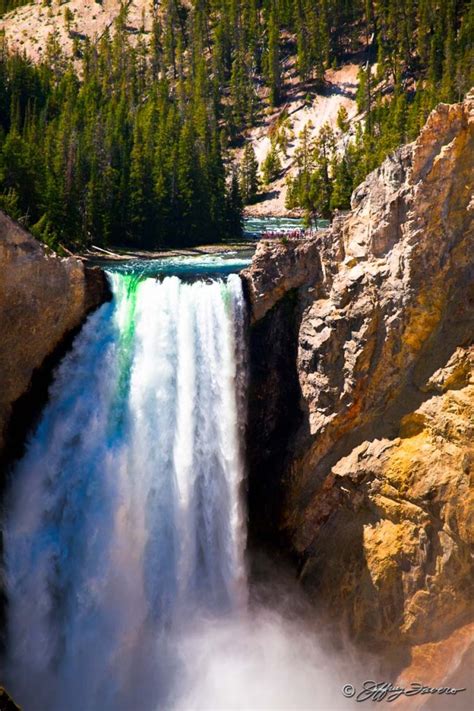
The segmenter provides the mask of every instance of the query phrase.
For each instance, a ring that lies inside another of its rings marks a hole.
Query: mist
[[[92,315],[59,368],[42,418],[13,474],[4,529],[8,632],[4,679],[15,700],[28,711],[174,711],[242,709],[345,709],[341,686],[354,681],[354,656],[339,640],[338,646],[295,585],[294,576],[247,555],[246,513],[242,493],[245,471],[242,441],[246,371],[244,299],[240,280],[234,274],[220,281],[183,283],[177,277],[137,280],[131,274],[111,276],[114,300]]]
[[[177,711],[220,710],[248,710],[267,709],[287,711],[309,709],[320,711],[349,708],[355,702],[345,699],[341,691],[344,684],[355,681],[355,665],[349,654],[329,649],[317,633],[310,619],[286,619],[279,611],[260,607],[237,616],[223,620],[203,620],[180,637],[178,653],[184,672],[170,701],[170,708]]]

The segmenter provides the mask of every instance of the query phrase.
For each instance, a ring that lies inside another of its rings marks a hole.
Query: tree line
[[[230,149],[240,146],[265,109],[286,101],[285,69],[290,59],[309,92],[323,85],[325,70],[355,56],[362,60],[357,101],[365,118],[353,137],[342,114],[337,128],[325,127],[316,142],[301,136],[297,157],[298,172],[288,189],[288,207],[302,207],[308,215],[330,215],[334,209],[347,207],[351,190],[398,144],[415,136],[436,102],[458,100],[474,81],[472,42],[474,31],[474,0],[154,0],[150,0],[151,32],[129,26],[125,2],[112,30],[93,43],[82,35],[72,12],[65,16],[74,47],[74,58],[65,58],[53,33],[37,66],[0,46],[0,206],[28,223],[35,233],[50,244],[80,247],[92,241],[102,245],[120,243],[145,247],[188,244],[239,236],[242,226],[242,202],[255,201],[258,191],[258,169],[251,145],[245,145],[238,175],[232,163]],[[289,132],[283,114],[262,169],[264,182],[270,182],[280,173]],[[343,134],[343,153],[334,147]],[[0,12],[12,3],[3,1]]]
[[[296,160],[298,168],[296,176],[288,181],[287,208],[303,208],[308,220],[316,216],[331,217],[335,209],[349,209],[352,190],[398,146],[415,138],[426,121],[428,114],[440,101],[449,102],[460,101],[474,83],[474,2],[458,0],[387,0],[383,2],[367,1],[361,11],[359,26],[366,50],[358,78],[357,107],[363,120],[356,125],[355,135],[348,137],[349,125],[344,111],[338,116],[337,127],[324,126],[313,142],[304,132],[300,137]]]
[[[219,112],[202,45],[196,38],[191,57],[171,31],[162,36],[163,24],[157,21],[150,43],[141,37],[132,45],[124,6],[111,33],[106,32],[97,44],[82,40],[75,63],[63,56],[56,37],[51,34],[42,63],[36,66],[19,55],[10,54],[3,43],[0,47],[0,206],[15,217],[23,220],[39,238],[54,247],[61,245],[77,249],[92,242],[99,245],[116,244],[152,248],[164,245],[191,245],[241,236],[242,212],[238,182],[226,165],[226,142],[219,119]],[[172,28],[179,18],[173,18],[171,7],[169,18]]]

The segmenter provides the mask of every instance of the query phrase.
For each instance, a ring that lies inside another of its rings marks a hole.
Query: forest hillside
[[[348,208],[352,191],[396,146],[416,138],[431,109],[440,101],[459,101],[473,83],[474,0],[228,0],[36,1],[0,0],[0,206],[52,246],[79,249],[90,243],[155,248],[162,245],[190,245],[240,236],[243,206],[251,214],[298,214],[310,221],[316,217],[331,218],[335,211]]]

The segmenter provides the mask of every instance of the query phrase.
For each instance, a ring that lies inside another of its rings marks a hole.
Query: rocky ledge
[[[474,394],[473,371],[474,305],[474,240],[473,217],[474,92],[462,104],[437,106],[416,142],[397,150],[353,193],[351,213],[336,220],[331,228],[304,243],[261,242],[251,266],[243,274],[252,311],[250,411],[249,416],[249,490],[251,534],[255,540],[280,540],[298,564],[301,578],[319,604],[368,647],[407,659],[410,649],[447,638],[474,618],[472,599],[474,533],[472,495],[474,456]]]
[[[105,274],[99,268],[86,268],[80,260],[73,258],[61,258],[36,240],[17,223],[0,211],[0,320],[2,335],[0,346],[0,457],[8,441],[12,415],[18,402],[24,401],[19,416],[23,423],[17,423],[18,432],[26,422],[35,406],[27,397],[34,376],[54,361],[54,355],[84,321],[88,313],[111,296]]]

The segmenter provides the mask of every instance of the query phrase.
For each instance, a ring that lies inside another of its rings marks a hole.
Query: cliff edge
[[[460,104],[437,106],[417,140],[394,153],[352,194],[352,211],[314,238],[296,243],[273,241],[260,243],[252,265],[243,274],[252,314],[249,434],[251,536],[260,540],[279,540],[298,563],[300,576],[321,607],[351,630],[351,635],[373,649],[403,654],[417,646],[443,640],[473,619],[473,562],[474,376],[474,235],[473,218],[474,92]]]
[[[17,223],[0,211],[0,320],[2,337],[0,343],[0,456],[8,440],[8,431],[14,406],[29,390],[35,372],[41,369],[47,358],[51,358],[67,337],[82,324],[88,313],[111,296],[105,274],[99,269],[85,267],[80,260],[72,258],[61,258],[36,240]]]

